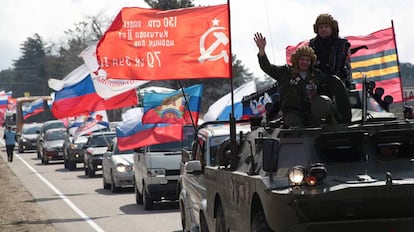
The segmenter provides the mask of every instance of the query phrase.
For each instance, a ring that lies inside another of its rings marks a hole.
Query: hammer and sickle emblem
[[[202,64],[205,60],[209,60],[212,61],[217,60],[221,58],[223,58],[226,63],[228,63],[229,59],[229,54],[228,56],[227,51],[223,50],[220,53],[216,55],[212,55],[213,52],[218,48],[220,44],[226,45],[230,42],[229,41],[228,37],[222,32],[216,32],[216,30],[226,29],[223,27],[213,27],[208,30],[201,36],[200,43],[200,51],[201,55],[198,59]],[[206,38],[210,33],[214,33],[213,34],[216,39],[206,50],[205,48],[205,40]]]

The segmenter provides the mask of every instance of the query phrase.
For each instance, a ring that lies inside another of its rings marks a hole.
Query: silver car
[[[103,185],[104,189],[110,189],[113,193],[118,191],[121,187],[134,187],[134,179],[133,162],[134,150],[129,150],[119,151],[117,144],[117,140],[118,139],[114,138],[112,143],[109,145],[108,150],[104,153],[102,162],[103,180]]]

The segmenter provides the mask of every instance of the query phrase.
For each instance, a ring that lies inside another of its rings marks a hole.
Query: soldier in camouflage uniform
[[[258,57],[259,63],[262,70],[271,77],[277,80],[282,98],[281,99],[281,109],[285,125],[289,127],[293,127],[310,126],[315,124],[315,119],[312,114],[311,109],[311,99],[317,92],[317,88],[320,78],[323,74],[319,71],[313,68],[316,62],[316,56],[312,48],[305,45],[300,47],[292,54],[291,59],[292,65],[287,65],[277,66],[270,63],[265,53],[266,39],[261,33],[256,33],[254,39],[259,50]]]

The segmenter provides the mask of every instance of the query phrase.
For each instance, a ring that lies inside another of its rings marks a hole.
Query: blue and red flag
[[[127,121],[123,121],[116,127],[116,131],[118,144],[120,150],[126,150],[131,149],[157,144],[170,142],[179,141],[183,139],[183,125],[179,124],[142,124],[141,119],[141,114],[135,118]]]
[[[169,93],[157,93],[151,92],[144,95],[143,103],[144,109],[144,113],[141,121],[145,124],[165,123],[170,124],[193,124],[197,125],[200,109],[200,105],[203,87],[201,84],[198,84]]]
[[[25,121],[28,118],[44,111],[44,102],[43,98],[40,98],[32,102],[27,106],[23,106],[22,109],[22,114]]]
[[[88,74],[86,78],[84,78],[79,82],[73,85],[65,87],[59,91],[55,92],[54,100],[52,106],[52,112],[55,117],[58,118],[70,117],[82,115],[89,115],[90,112],[101,110],[119,109],[124,107],[137,105],[137,95],[135,89],[128,91],[107,99],[104,99],[99,96],[96,91],[90,74]]]

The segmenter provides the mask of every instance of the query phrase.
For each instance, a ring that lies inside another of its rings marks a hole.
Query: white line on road
[[[69,207],[70,207],[83,219],[93,228],[98,232],[104,232],[104,230],[100,227],[90,218],[82,211],[70,200],[53,185],[45,178],[38,172],[28,163],[20,156],[17,154],[14,155],[21,160],[31,171],[35,174],[51,189],[63,200],[64,200]]]

